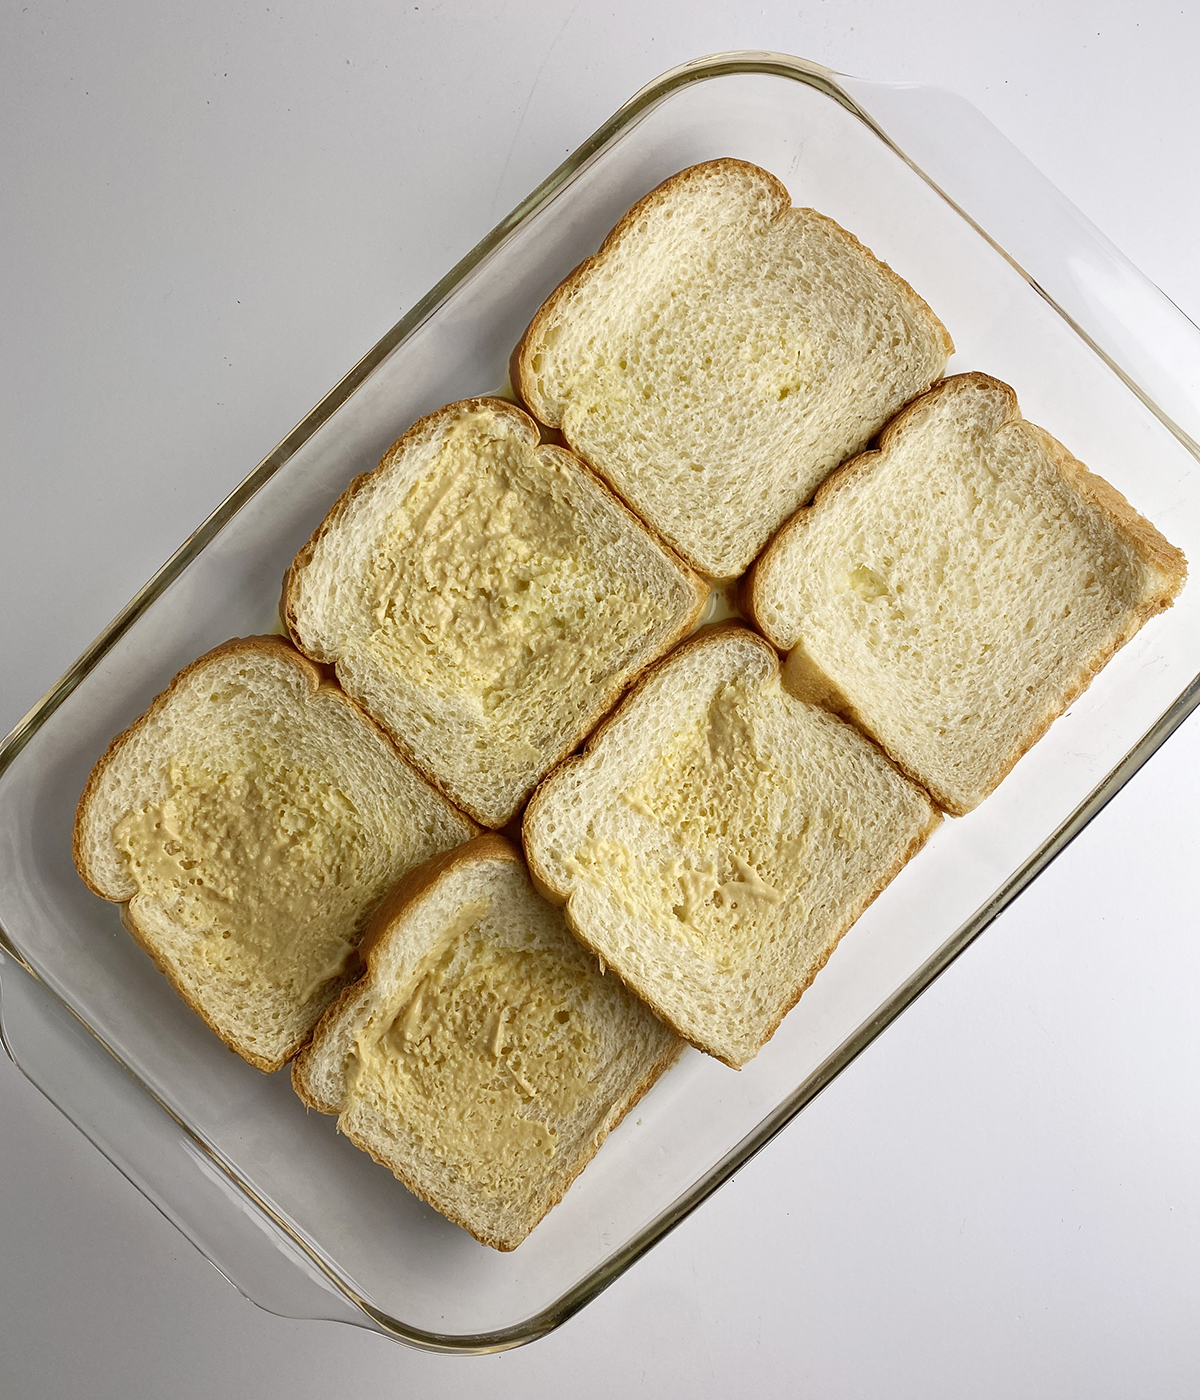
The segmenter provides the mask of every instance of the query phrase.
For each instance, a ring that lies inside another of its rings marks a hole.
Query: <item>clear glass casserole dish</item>
[[[496,1255],[441,1219],[295,1099],[284,1074],[266,1078],[229,1054],[174,994],[107,907],[86,891],[70,863],[73,808],[94,759],[185,663],[229,636],[273,630],[281,573],[350,477],[370,466],[413,419],[445,402],[501,386],[509,353],[537,305],[639,196],[686,164],[727,154],[755,161],[786,181],[796,203],[813,205],[850,229],[929,300],[958,343],[951,369],[982,368],[1015,386],[1024,412],[1112,482],[1194,561],[1200,558],[1200,332],[1130,266],[968,104],[931,90],[862,83],[783,55],[735,54],[699,60],[666,74],[632,99],[407,315],[204,523],[0,748],[0,1009],[5,1043],[16,1062],[245,1293],[292,1316],[344,1318],[433,1350],[481,1352],[525,1343],[561,1324],[708,1196],[839,1073],[1068,842],[1200,701],[1200,594],[1194,586],[1125,648],[983,806],[943,828],[854,928],[767,1048],[739,1074],[690,1051],[613,1135],[564,1200],[514,1255]]]

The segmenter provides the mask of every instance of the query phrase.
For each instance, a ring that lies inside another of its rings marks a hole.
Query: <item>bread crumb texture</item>
[[[681,1042],[613,977],[602,977],[594,960],[569,933],[561,912],[538,897],[511,846],[500,860],[472,853],[501,838],[485,837],[455,855],[449,868],[396,916],[371,951],[369,975],[344,1006],[333,1009],[303,1056],[302,1074],[339,1113],[339,1128],[438,1209],[496,1248],[513,1248],[560,1197],[618,1119],[677,1054]]]
[[[783,532],[758,565],[753,604],[758,622],[778,646],[797,649],[806,671],[827,677],[854,718],[950,811],[965,812],[982,800],[1115,650],[1173,598],[1184,578],[1183,558],[1106,483],[1091,475],[1045,432],[1020,418],[1011,389],[981,374],[956,376],[905,411],[885,436],[882,450],[847,466]]]
[[[941,324],[920,297],[835,222],[809,209],[792,209],[785,188],[770,175],[744,162],[721,160],[687,170],[657,189],[630,212],[604,246],[548,303],[530,328],[520,359],[521,389],[536,415],[554,427],[696,568],[718,579],[741,574],[781,522],[810,497],[818,483],[846,456],[858,452],[894,411],[941,376],[952,346]]]
[[[774,655],[744,629],[729,629],[724,636],[681,647],[621,709],[584,759],[551,777],[530,808],[525,834],[531,862],[548,886],[568,899],[568,918],[586,942],[690,1041],[734,1065],[755,1054],[828,957],[843,932],[927,835],[935,820],[930,802],[849,725],[784,693]]]
[[[701,599],[685,572],[581,466],[559,449],[538,447],[534,425],[513,409],[474,408],[440,415],[437,428],[395,448],[337,526],[326,533],[302,576],[295,624],[304,649],[335,662],[340,680],[448,792],[487,825],[502,826],[550,765],[577,742],[628,677],[665,648]]]
[[[620,792],[620,800],[637,815],[677,837],[677,856],[642,863],[627,843],[590,836],[566,862],[567,870],[589,880],[620,885],[627,898],[641,900],[654,923],[671,937],[683,940],[725,974],[741,968],[745,981],[771,935],[774,911],[783,901],[788,869],[801,858],[806,835],[792,820],[793,779],[776,759],[770,728],[779,719],[770,700],[736,679],[719,686],[701,717],[679,733],[651,766]]]
[[[413,866],[471,836],[471,825],[406,765],[384,736],[332,687],[317,684],[314,669],[282,641],[264,639],[222,647],[190,668],[101,762],[80,808],[76,847],[88,881],[108,898],[128,902],[127,921],[179,990],[230,1045],[260,1067],[275,1068],[294,1053],[333,996],[358,970],[355,951],[373,911],[388,888]]]

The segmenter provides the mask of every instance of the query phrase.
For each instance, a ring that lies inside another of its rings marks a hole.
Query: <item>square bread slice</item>
[[[861,450],[897,408],[940,378],[954,345],[943,325],[912,288],[834,221],[808,208],[793,209],[784,184],[743,160],[722,159],[691,167],[664,182],[627,212],[599,249],[562,283],[535,316],[513,358],[513,382],[535,416],[564,437],[684,559],[707,576],[722,579],[741,575],[768,539],[840,461]]]
[[[525,812],[523,837],[532,876],[547,897],[566,905],[566,918],[577,935],[666,1021],[695,1046],[737,1068],[755,1055],[823,966],[844,933],[930,835],[941,818],[926,794],[899,774],[875,746],[843,721],[782,691],[777,654],[759,637],[742,626],[723,625],[700,632],[652,670],[590,741],[583,756],[569,760],[542,783]]]
[[[74,830],[74,858],[80,874],[95,894],[126,905],[122,920],[184,999],[233,1050],[261,1070],[273,1072],[293,1056],[332,999],[359,971],[356,949],[374,909],[390,887],[413,866],[470,838],[478,829],[411,769],[382,732],[281,637],[259,637],[229,641],[188,666],[99,760],[80,799]]]
[[[900,413],[883,432],[878,449],[844,465],[779,533],[744,584],[746,611],[775,646],[790,653],[784,674],[787,688],[851,718],[949,813],[963,815],[984,799],[1125,642],[1152,616],[1171,605],[1187,577],[1185,559],[1107,482],[1092,474],[1049,434],[1022,418],[1012,388],[982,373],[950,377]]]
[[[293,1085],[306,1105],[339,1115],[338,1128],[415,1193],[483,1243],[500,1250],[513,1250],[557,1202],[623,1116],[679,1054],[683,1043],[577,943],[558,911],[535,893],[518,851],[502,837],[490,833],[433,860],[405,878],[380,908],[365,943],[368,973],[331,1007],[293,1066]]]
[[[637,673],[690,630],[707,597],[707,587],[570,453],[541,443],[538,429],[528,415],[505,401],[480,399],[450,405],[416,423],[389,451],[377,469],[356,479],[299,554],[285,581],[282,614],[299,648],[316,661],[334,665],[343,687],[387,730],[419,769],[484,826],[507,824],[546,771],[579,744]]]

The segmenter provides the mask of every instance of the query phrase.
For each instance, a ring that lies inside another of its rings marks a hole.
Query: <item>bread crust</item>
[[[318,1088],[310,1076],[309,1066],[313,1056],[311,1052],[318,1033],[322,1028],[322,1023],[342,1013],[353,998],[360,994],[365,973],[360,969],[360,975],[340,992],[323,1013],[304,1043],[291,1060],[290,1075],[293,1090],[307,1108],[316,1110],[324,1114],[337,1115],[341,1109],[341,1102],[335,1103],[322,1097]]]
[[[814,513],[870,473],[911,419],[926,410],[938,397],[951,394],[964,385],[1000,394],[1006,407],[995,429],[996,436],[1018,423],[1032,430],[1067,486],[1084,501],[1101,511],[1159,581],[1132,613],[1123,634],[1086,660],[1077,683],[1061,692],[1053,705],[1033,724],[1006,759],[984,796],[989,795],[1082,693],[1112,657],[1153,616],[1171,606],[1186,581],[1187,565],[1183,552],[1169,542],[1110,482],[1093,473],[1048,432],[1023,418],[1015,390],[1006,383],[977,370],[947,377],[901,409],[882,429],[877,447],[845,462],[819,486],[810,505],[800,508],[780,529],[744,578],[738,599],[747,618],[776,648],[789,654],[804,647],[800,638],[788,649],[788,638],[776,632],[762,614],[764,578],[784,549],[800,540]],[[810,697],[851,723],[874,742],[880,743],[858,710],[830,676],[805,653],[796,669],[801,699]],[[963,816],[979,804],[958,802],[945,793],[934,791],[923,776],[911,770],[900,758],[883,749],[893,764],[913,782],[928,789],[940,808],[951,816]]]
[[[357,495],[412,447],[436,433],[443,422],[480,410],[496,411],[519,427],[527,448],[560,457],[570,470],[581,476],[627,518],[631,529],[648,535],[682,577],[694,596],[692,606],[659,645],[654,660],[668,652],[692,630],[711,593],[709,584],[625,502],[591,466],[567,448],[541,441],[539,425],[522,409],[506,400],[484,397],[451,403],[417,421],[391,446],[375,468],[354,478],[298,553],[284,575],[279,614],[296,648],[312,661],[335,667],[338,659],[306,651],[298,633],[297,614],[300,579],[322,539],[339,525]],[[408,762],[427,782],[482,827],[498,829],[518,818],[528,798],[521,799],[498,819],[457,793],[452,793],[436,772],[427,767],[402,735],[388,731],[389,737]],[[550,771],[577,748],[600,719],[616,705],[638,673],[616,680],[598,695],[590,711],[561,742],[546,770]]]
[[[333,1025],[365,981],[374,975],[378,948],[393,926],[444,879],[459,868],[483,860],[504,862],[528,869],[520,851],[510,840],[494,832],[486,832],[451,850],[438,855],[407,873],[390,891],[371,920],[361,946],[366,969],[364,977],[346,989],[324,1013],[307,1046],[292,1063],[292,1087],[306,1106],[328,1114],[340,1114],[343,1104],[322,1099],[308,1072],[322,1034]],[[553,1198],[539,1204],[536,1219],[526,1219],[516,1237],[491,1233],[464,1219],[425,1192],[406,1169],[351,1135],[352,1142],[393,1174],[406,1189],[485,1245],[506,1253],[516,1248],[548,1212],[556,1206],[613,1129],[682,1052],[684,1041],[676,1039],[659,1055],[632,1089],[615,1105],[573,1164]]]
[[[72,854],[76,868],[87,887],[100,898],[119,905],[122,924],[167,980],[175,992],[226,1046],[264,1073],[274,1073],[290,1060],[309,1038],[309,1032],[297,1038],[283,1055],[272,1058],[263,1057],[215,1024],[174,973],[154,945],[153,938],[139,922],[131,900],[105,889],[89,864],[83,832],[86,813],[107,770],[142,726],[160,715],[188,679],[215,661],[237,654],[273,654],[296,668],[307,683],[309,697],[321,694],[351,709],[359,720],[375,731],[391,749],[396,750],[389,736],[346,695],[337,684],[326,677],[320,667],[279,636],[269,634],[227,640],[184,667],[154,699],[144,713],[112,740],[94,767],[77,805],[72,834]]]

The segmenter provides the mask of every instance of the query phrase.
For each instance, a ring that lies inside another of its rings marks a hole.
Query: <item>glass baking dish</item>
[[[184,1005],[120,926],[117,910],[89,895],[70,864],[74,806],[94,759],[185,663],[229,636],[273,630],[283,569],[352,475],[369,468],[412,419],[448,401],[502,388],[509,353],[539,303],[639,196],[684,165],[723,155],[751,159],[786,181],[796,203],[813,205],[849,228],[928,299],[957,341],[951,369],[982,368],[1015,386],[1024,411],[1120,490],[1194,561],[1200,558],[1200,332],[1139,274],[970,106],[941,91],[865,83],[788,56],[743,52],[701,59],[665,74],[625,105],[383,338],[179,550],[0,748],[0,966],[4,1043],[19,1065],[250,1298],[290,1316],[343,1318],[430,1349],[479,1353],[517,1345],[547,1333],[599,1292],[770,1140],[954,959],[1117,791],[1200,700],[1200,590],[1194,585],[1120,653],[990,799],[968,817],[947,822],[857,924],[766,1049],[739,1074],[689,1051],[616,1131],[561,1204],[513,1255],[491,1252],[425,1207],[293,1096],[286,1074],[265,1077],[230,1054]]]

